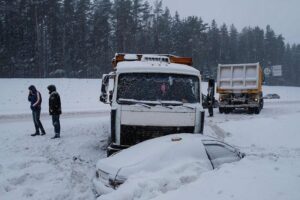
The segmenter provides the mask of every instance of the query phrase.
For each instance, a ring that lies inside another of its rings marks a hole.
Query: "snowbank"
[[[1,93],[0,104],[0,115],[9,114],[22,114],[31,113],[30,109],[30,105],[27,99],[28,95],[28,87],[31,85],[35,85],[37,89],[41,92],[43,101],[42,104],[42,113],[48,113],[48,100],[49,96],[47,88],[48,85],[52,84],[56,85],[57,90],[61,97],[62,104],[62,108],[63,112],[70,112],[91,111],[95,112],[103,110],[108,110],[110,107],[99,102],[99,99],[101,87],[101,79],[61,79],[0,79],[0,89]]]

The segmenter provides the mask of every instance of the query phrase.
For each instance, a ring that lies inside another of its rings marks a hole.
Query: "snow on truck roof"
[[[200,75],[200,71],[190,66],[185,65],[181,64],[163,62],[151,61],[122,61],[124,62],[119,62],[116,67],[117,74],[118,73],[135,72],[139,73],[146,72],[169,73],[189,74],[190,75]]]
[[[200,72],[196,69],[192,67],[192,58],[186,57],[180,57],[172,55],[166,54],[119,54],[117,53],[113,60],[113,68],[119,73],[133,72],[140,73],[144,72],[163,73],[174,73],[183,74],[196,75],[200,75]]]

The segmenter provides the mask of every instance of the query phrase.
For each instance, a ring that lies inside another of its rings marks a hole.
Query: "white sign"
[[[280,65],[274,65],[276,66],[272,66],[272,72],[273,76],[282,76],[282,66]]]
[[[271,69],[267,67],[264,69],[264,74],[266,75],[270,75],[271,73]]]

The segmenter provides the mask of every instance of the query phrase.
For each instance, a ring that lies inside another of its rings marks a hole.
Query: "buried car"
[[[129,177],[141,172],[147,172],[154,173],[170,166],[173,166],[179,163],[198,163],[201,168],[205,171],[212,170],[219,167],[222,164],[237,161],[244,157],[244,154],[237,149],[212,137],[206,136],[199,134],[173,134],[145,141],[115,154],[109,157],[99,160],[96,167],[96,177],[93,181],[96,192],[101,195],[117,189],[119,185],[125,182]]]

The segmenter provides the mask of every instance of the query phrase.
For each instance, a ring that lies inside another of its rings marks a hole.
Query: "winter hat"
[[[33,92],[36,92],[36,89],[34,85],[30,85],[28,89]]]
[[[56,91],[56,89],[55,85],[49,85],[47,88],[49,91],[50,92]]]

